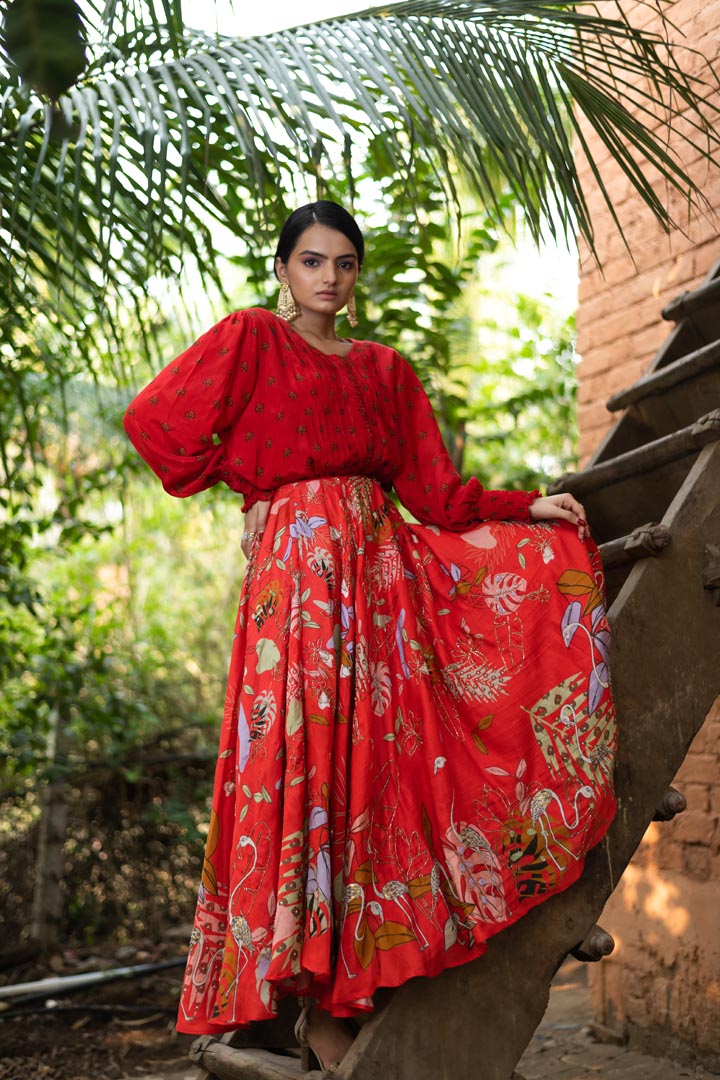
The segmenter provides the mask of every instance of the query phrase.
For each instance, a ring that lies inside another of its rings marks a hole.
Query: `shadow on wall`
[[[688,809],[671,823],[653,823],[605,909],[601,922],[616,939],[615,953],[589,972],[593,1016],[601,1034],[646,1045],[655,1054],[666,1052],[703,1062],[709,1067],[720,1066],[720,814],[720,699],[693,743],[674,784],[688,797]]]

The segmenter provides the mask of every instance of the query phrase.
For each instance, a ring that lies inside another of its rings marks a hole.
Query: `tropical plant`
[[[664,225],[672,222],[656,178],[699,197],[656,124],[660,101],[669,124],[682,116],[681,140],[710,155],[717,147],[706,78],[685,75],[663,37],[631,27],[619,6],[611,19],[578,0],[558,3],[547,0],[414,0],[252,39],[211,36],[182,28],[180,5],[166,1],[160,18],[152,5],[114,3],[87,9],[88,66],[55,104],[40,97],[21,76],[49,86],[39,75],[53,41],[63,43],[71,0],[62,0],[42,11],[43,19],[58,19],[57,33],[32,37],[21,51],[11,15],[30,0],[14,0],[7,14],[0,175],[8,255],[28,265],[18,292],[35,275],[43,275],[62,296],[110,283],[138,284],[143,272],[176,272],[182,254],[193,255],[207,274],[215,271],[212,221],[252,247],[254,229],[273,212],[280,188],[300,175],[323,186],[323,176],[355,172],[358,148],[373,135],[381,140],[392,171],[401,171],[412,189],[415,162],[424,158],[440,165],[449,191],[459,169],[488,205],[496,205],[501,191],[509,190],[522,206],[532,234],[580,231],[592,247],[594,234],[575,166],[573,138],[588,157],[601,190],[613,206],[579,120],[582,115]],[[68,80],[76,75],[75,52],[68,60]]]

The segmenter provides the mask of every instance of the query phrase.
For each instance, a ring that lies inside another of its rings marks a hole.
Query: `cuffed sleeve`
[[[448,454],[430,402],[420,381],[407,361],[395,353],[393,392],[397,409],[398,442],[402,463],[401,470],[392,480],[402,504],[421,522],[436,525],[452,531],[463,531],[484,520],[507,520],[530,521],[529,508],[540,493],[535,491],[486,490],[475,477],[463,483]]]

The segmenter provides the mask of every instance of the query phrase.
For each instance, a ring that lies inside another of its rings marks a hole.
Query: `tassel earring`
[[[358,324],[358,320],[354,290],[350,294],[347,305],[347,319],[351,328],[355,328]]]
[[[298,305],[286,281],[281,284],[280,296],[278,300],[277,313],[278,317],[289,323],[295,319],[301,314],[301,310]]]

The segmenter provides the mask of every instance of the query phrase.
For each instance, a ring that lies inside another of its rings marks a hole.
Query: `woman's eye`
[[[309,266],[314,266],[318,265],[318,263],[316,259],[310,258],[308,258],[304,260],[304,265]]]
[[[339,265],[340,269],[345,271],[349,271],[353,269],[354,265],[352,262],[341,262]]]

